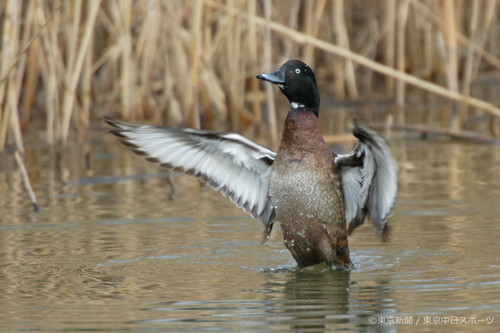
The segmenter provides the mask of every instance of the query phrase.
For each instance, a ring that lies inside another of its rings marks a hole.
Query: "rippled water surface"
[[[90,147],[90,159],[86,162],[82,147],[76,142],[61,159],[42,145],[28,144],[27,165],[42,207],[40,213],[33,213],[11,153],[0,156],[0,328],[4,332],[123,331],[160,331],[191,332],[210,331],[269,332],[286,331],[319,332],[337,329],[360,331],[413,331],[417,328],[433,331],[456,331],[497,332],[500,325],[500,147],[439,141],[395,140],[391,142],[401,170],[399,199],[391,221],[393,230],[391,243],[379,243],[370,225],[365,225],[349,239],[354,267],[353,271],[340,271],[321,266],[299,270],[283,244],[279,226],[268,243],[260,245],[263,228],[259,221],[250,218],[219,194],[190,177],[174,174],[170,176],[125,151],[111,138],[98,133]]]

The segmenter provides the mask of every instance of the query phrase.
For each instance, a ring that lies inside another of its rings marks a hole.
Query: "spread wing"
[[[373,132],[356,124],[352,134],[359,139],[357,146],[351,153],[344,155],[337,155],[334,162],[340,169],[344,191],[347,222],[349,226],[349,233],[364,222],[366,216],[369,216],[377,230],[380,237],[385,240],[389,235],[388,222],[389,216],[393,209],[398,191],[398,170],[396,162],[389,148],[382,138]]]
[[[133,124],[105,118],[106,123],[116,128],[110,132],[120,138],[121,142],[135,153],[144,156],[146,160],[156,163],[165,168],[193,175],[230,198],[236,205],[255,218],[259,218],[266,227],[265,237],[268,237],[275,219],[275,213],[274,208],[269,199],[269,182],[270,168],[276,154],[272,151],[260,146],[237,134],[231,133],[223,133],[184,128],[167,127]]]

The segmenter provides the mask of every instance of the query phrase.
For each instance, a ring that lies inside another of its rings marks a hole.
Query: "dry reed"
[[[40,208],[35,192],[33,190],[25,164],[25,163],[19,152],[15,151],[15,159],[21,173],[23,181],[25,188],[28,193],[35,212],[39,212]]]
[[[367,94],[369,99],[381,92],[393,100],[397,107],[396,122],[403,129],[405,122],[406,85],[414,86],[458,103],[454,110],[441,115],[453,132],[467,130],[470,115],[487,114],[490,136],[498,135],[499,107],[482,96],[474,96],[473,82],[483,74],[500,69],[498,29],[498,1],[406,0],[377,2],[333,0],[289,1],[226,0],[158,1],[138,0],[76,1],[21,1],[7,0],[0,7],[0,151],[12,143],[20,153],[24,151],[22,136],[37,119],[45,119],[45,139],[51,144],[65,144],[73,131],[86,136],[92,120],[108,113],[130,121],[148,119],[153,122],[241,131],[251,126],[258,134],[264,124],[272,143],[277,142],[277,127],[273,89],[268,84],[263,91],[254,75],[274,68],[288,58],[302,58],[316,69],[319,78],[333,80],[328,89],[339,99],[357,99]],[[436,111],[427,112],[421,119],[430,123]],[[383,85],[373,76],[374,72],[381,74]],[[376,88],[385,85],[385,91]]]

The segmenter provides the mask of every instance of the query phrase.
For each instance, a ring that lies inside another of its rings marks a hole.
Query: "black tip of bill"
[[[276,84],[284,84],[285,82],[284,76],[282,71],[277,71],[272,73],[266,74],[260,74],[256,76],[256,78],[261,80],[270,82]]]

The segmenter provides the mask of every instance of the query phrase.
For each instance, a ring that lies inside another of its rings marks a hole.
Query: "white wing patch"
[[[158,164],[162,167],[193,175],[230,198],[236,205],[254,217],[260,219],[267,228],[269,233],[275,218],[274,208],[269,199],[269,183],[270,167],[274,161],[275,153],[237,134],[231,133],[222,133],[184,128],[165,127],[133,124],[106,119],[107,123],[115,127],[111,132],[121,138],[121,142],[137,154],[144,156],[147,160]]]
[[[349,225],[349,233],[364,222],[367,214],[383,238],[389,216],[393,209],[398,191],[398,170],[397,165],[389,148],[382,138],[375,133],[357,125],[352,132],[359,140],[357,147],[349,154],[336,156],[334,163],[340,168],[344,192],[346,211],[346,218]]]

